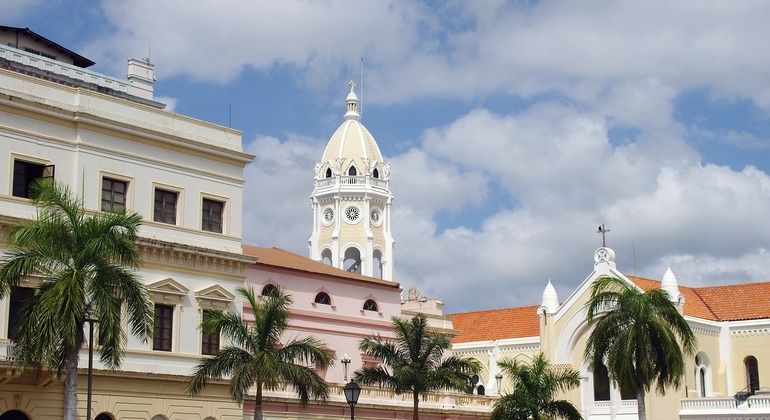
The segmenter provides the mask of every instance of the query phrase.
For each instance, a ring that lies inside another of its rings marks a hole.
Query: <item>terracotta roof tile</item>
[[[770,282],[762,282],[758,283],[747,283],[719,286],[712,286],[693,288],[679,286],[680,292],[685,296],[685,314],[696,317],[720,321],[729,321],[770,318]],[[644,290],[654,287],[660,287],[660,282],[632,276],[627,276]]]
[[[256,257],[257,261],[256,264],[262,264],[277,267],[295,270],[316,274],[328,275],[344,279],[362,281],[390,287],[399,288],[399,283],[395,282],[362,275],[341,270],[311,259],[277,247],[267,248],[249,245],[243,245],[242,248],[245,255]]]
[[[720,286],[712,286],[695,288],[678,286],[685,299],[684,314],[689,316],[716,321],[731,321],[770,318],[770,281],[760,283],[748,283]],[[460,331],[459,335],[453,338],[453,343],[457,343],[537,336],[539,335],[539,320],[536,312],[538,305],[524,306],[450,314],[455,329]],[[636,276],[626,275],[629,279],[645,291],[660,287],[660,281]]]
[[[538,305],[506,308],[450,314],[454,329],[461,331],[459,335],[453,338],[453,343],[478,341],[539,336],[539,320],[537,314]]]

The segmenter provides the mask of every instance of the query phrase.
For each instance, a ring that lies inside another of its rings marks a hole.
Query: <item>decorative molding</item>
[[[226,309],[231,302],[235,299],[234,295],[220,285],[215,284],[206,288],[196,291],[195,296],[198,303],[199,307],[206,309],[216,309],[221,310]]]
[[[189,292],[189,289],[180,283],[169,277],[150,284],[146,286],[154,302],[159,303],[171,303],[178,304],[182,302]]]

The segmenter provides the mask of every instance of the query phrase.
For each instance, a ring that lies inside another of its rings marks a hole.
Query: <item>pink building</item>
[[[287,337],[313,336],[325,342],[334,352],[335,365],[320,375],[332,385],[330,400],[326,404],[312,403],[307,407],[302,407],[291,389],[267,393],[264,407],[267,418],[333,419],[344,418],[350,414],[341,389],[347,381],[341,359],[346,356],[350,359],[348,379],[355,370],[368,363],[378,363],[360,352],[358,344],[364,337],[374,334],[392,338],[391,318],[401,315],[401,289],[397,282],[379,279],[341,270],[282,249],[244,246],[244,253],[258,260],[246,272],[246,283],[260,293],[267,287],[281,287],[293,300]],[[450,393],[428,394],[421,403],[420,413],[423,420],[488,418],[489,408],[494,400],[490,397]],[[356,409],[356,419],[411,419],[411,394],[397,395],[390,389],[364,388]],[[253,402],[244,405],[244,414],[252,413]],[[244,313],[250,313],[250,308],[244,306]]]

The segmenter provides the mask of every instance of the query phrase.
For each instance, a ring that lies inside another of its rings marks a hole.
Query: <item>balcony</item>
[[[364,187],[372,186],[376,188],[387,189],[389,182],[378,178],[374,178],[370,176],[355,176],[344,175],[321,179],[316,181],[316,190],[330,189],[334,190],[344,186],[351,186],[355,188],[359,186]]]
[[[728,419],[733,420],[744,419],[748,420],[761,419],[770,419],[770,395],[755,395],[741,402],[733,398],[707,398],[685,399],[681,401],[680,419],[700,419],[704,418],[713,419]]]
[[[448,392],[444,393],[431,392],[424,395],[420,402],[420,409],[449,410],[457,410],[475,413],[490,413],[497,398],[496,396],[483,396]],[[398,407],[407,410],[411,410],[413,402],[411,393],[396,394],[393,389],[363,386],[359,399],[359,405],[391,408]],[[266,398],[286,399],[290,401],[297,401],[296,392],[286,384],[282,384],[279,390],[264,393]],[[343,389],[345,384],[329,384],[329,398],[328,403],[336,403],[342,405],[347,405]],[[255,395],[255,390],[251,388],[249,395]]]

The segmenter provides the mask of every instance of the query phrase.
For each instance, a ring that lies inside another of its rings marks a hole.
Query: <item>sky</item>
[[[655,1],[374,1],[296,0],[282,2],[154,0],[113,1],[5,0],[0,5],[5,25],[26,26],[97,62],[93,70],[123,77],[128,57],[150,57],[156,66],[155,95],[175,112],[242,129],[245,149],[257,157],[245,170],[245,242],[265,246],[278,246],[305,255],[312,224],[309,203],[315,161],[320,159],[325,143],[342,120],[348,79],[359,79],[362,58],[364,63],[363,120],[392,166],[393,218],[396,281],[444,301],[448,312],[540,303],[543,288],[551,279],[563,301],[593,269],[593,252],[602,243],[596,227],[605,222],[620,271],[659,279],[669,265],[683,285],[696,286],[770,280],[770,58],[765,40],[770,39],[770,1],[659,2]]]

